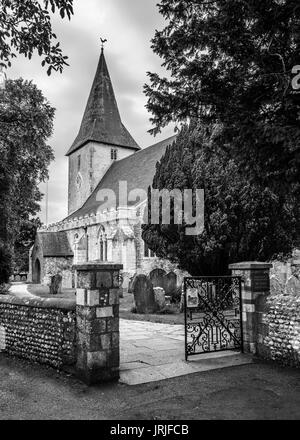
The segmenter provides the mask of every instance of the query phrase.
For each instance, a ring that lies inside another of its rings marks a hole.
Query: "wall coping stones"
[[[81,271],[85,271],[102,270],[106,271],[109,270],[122,270],[124,265],[111,263],[110,262],[92,261],[93,262],[89,262],[73,265],[73,269]]]
[[[0,295],[0,304],[8,304],[12,305],[29,307],[34,308],[56,309],[60,309],[70,311],[76,311],[76,302],[75,300],[60,298],[43,298],[35,297],[37,298],[20,297],[16,297],[12,295]]]
[[[273,265],[272,263],[260,262],[242,262],[238,263],[234,263],[229,265],[229,269],[234,270],[251,270],[260,269],[258,270],[268,269],[274,266]]]

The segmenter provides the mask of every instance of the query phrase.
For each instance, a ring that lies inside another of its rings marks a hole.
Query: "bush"
[[[4,284],[8,283],[10,275],[11,275],[12,271],[12,256],[10,251],[7,246],[6,246],[2,243],[0,243],[0,284]]]
[[[4,295],[9,294],[10,285],[5,283],[4,284],[0,284],[0,295]]]
[[[177,310],[169,306],[165,306],[164,308],[156,312],[156,314],[163,315],[169,315],[176,314],[177,312]]]
[[[176,304],[178,304],[180,302],[182,293],[182,288],[180,287],[178,287],[172,291],[169,296],[171,297],[171,303]]]

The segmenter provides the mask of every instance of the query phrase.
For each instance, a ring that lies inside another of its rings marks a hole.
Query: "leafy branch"
[[[51,76],[52,70],[62,72],[64,67],[68,65],[67,61],[68,57],[63,54],[61,47],[56,35],[52,30],[51,18],[50,13],[54,14],[58,11],[62,19],[66,17],[70,20],[73,14],[73,0],[2,0],[0,4],[0,66],[5,68],[11,67],[13,58],[18,54],[22,54],[30,60],[36,51],[39,56],[43,58],[42,65],[47,67],[47,74]]]

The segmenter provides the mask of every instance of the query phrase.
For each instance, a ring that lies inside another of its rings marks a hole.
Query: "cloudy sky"
[[[158,12],[157,4],[159,0],[74,0],[74,15],[71,21],[60,19],[58,15],[53,21],[55,31],[69,60],[70,67],[65,68],[63,75],[54,73],[49,78],[41,65],[41,60],[37,57],[29,62],[20,55],[8,72],[9,78],[14,79],[20,77],[33,80],[56,109],[56,114],[53,137],[48,141],[55,151],[55,161],[50,168],[49,193],[49,224],[63,219],[67,214],[68,161],[65,154],[74,140],[79,128],[100,55],[100,36],[108,39],[105,51],[106,58],[123,122],[141,147],[146,147],[174,134],[172,126],[167,128],[154,138],[147,132],[151,127],[149,120],[150,116],[145,109],[146,99],[143,93],[143,85],[147,80],[146,71],[163,72],[161,65],[162,60],[152,52],[150,40],[154,35],[155,29],[161,29],[164,25],[163,19]],[[42,203],[41,219],[45,222],[45,198]],[[45,185],[41,185],[41,189],[45,193]]]

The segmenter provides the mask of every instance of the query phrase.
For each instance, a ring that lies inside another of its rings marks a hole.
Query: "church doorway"
[[[34,266],[33,277],[33,283],[37,284],[41,284],[41,265],[39,259],[36,259]]]

